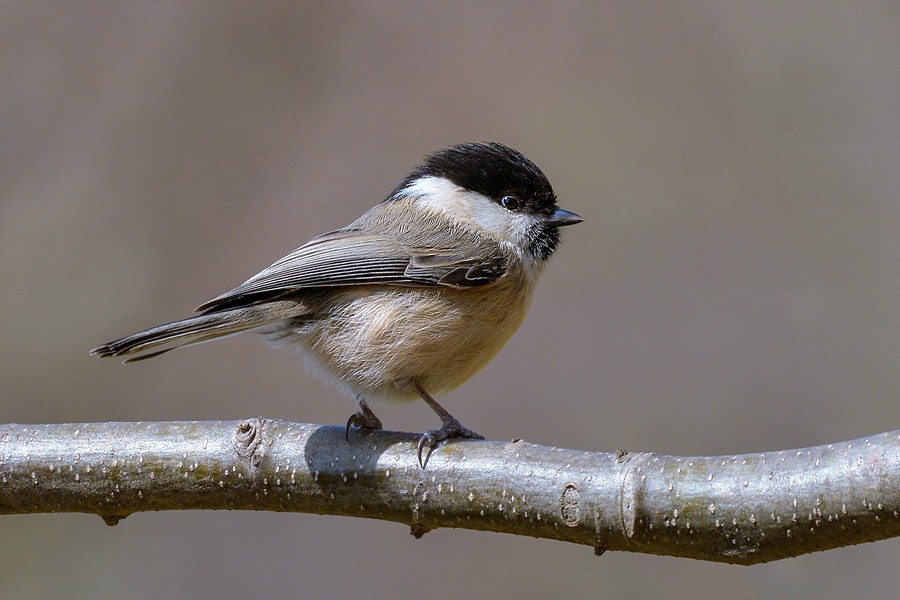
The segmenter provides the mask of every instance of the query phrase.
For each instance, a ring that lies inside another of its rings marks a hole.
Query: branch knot
[[[233,444],[238,458],[248,466],[251,473],[255,474],[259,470],[266,452],[267,444],[262,444],[266,435],[265,428],[267,419],[260,417],[243,421],[236,427],[233,436]]]

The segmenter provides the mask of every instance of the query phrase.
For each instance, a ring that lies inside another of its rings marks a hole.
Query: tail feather
[[[132,362],[151,358],[175,349],[237,334],[263,326],[272,322],[284,319],[284,314],[261,307],[247,307],[206,314],[158,326],[103,344],[92,350],[91,354],[101,357],[124,356],[137,354],[124,362]]]

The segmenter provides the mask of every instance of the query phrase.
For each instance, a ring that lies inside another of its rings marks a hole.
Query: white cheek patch
[[[423,177],[413,182],[402,191],[402,195],[417,196],[420,206],[445,215],[453,219],[473,226],[477,229],[510,244],[518,249],[527,245],[526,236],[535,219],[527,215],[506,210],[493,200],[481,194],[465,190],[444,177]]]

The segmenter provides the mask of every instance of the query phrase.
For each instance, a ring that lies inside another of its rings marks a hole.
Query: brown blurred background
[[[900,3],[889,0],[848,3],[481,3],[430,5],[415,3],[4,3],[0,12],[0,422],[232,419],[259,415],[320,423],[343,423],[353,404],[306,374],[290,352],[269,350],[252,335],[187,350],[129,367],[88,357],[88,349],[111,338],[181,316],[317,234],[344,225],[387,194],[424,154],[460,141],[498,140],[525,151],[549,175],[564,207],[584,215],[585,224],[566,230],[521,331],[487,369],[442,401],[460,420],[489,437],[606,451],[622,448],[680,454],[727,454],[820,444],[900,428]],[[112,529],[93,515],[0,517],[0,598],[352,597],[427,598],[452,592],[465,597],[889,598],[900,589],[900,542],[890,540],[748,569],[621,553],[595,557],[589,548],[493,534],[441,529],[416,542],[402,526],[358,519],[259,513],[136,514]],[[436,425],[424,404],[375,407],[388,427],[416,431]]]

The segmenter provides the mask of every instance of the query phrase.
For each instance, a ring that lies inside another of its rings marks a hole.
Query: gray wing
[[[437,252],[426,252],[403,243],[396,238],[385,234],[366,234],[353,230],[340,230],[316,238],[271,265],[239,286],[201,305],[197,311],[209,312],[256,303],[297,289],[354,285],[446,286],[460,288],[480,286],[492,283],[504,275],[506,262],[499,248],[495,247],[479,256],[464,256],[452,250]]]

